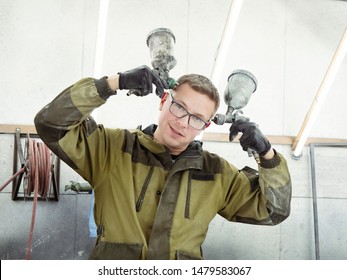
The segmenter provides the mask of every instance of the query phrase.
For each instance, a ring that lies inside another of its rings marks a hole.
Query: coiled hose
[[[30,259],[31,250],[34,230],[36,212],[38,196],[46,198],[49,192],[50,185],[51,171],[52,166],[51,161],[51,153],[47,146],[42,142],[31,139],[29,137],[26,141],[26,164],[8,180],[0,187],[0,192],[12,181],[18,176],[22,173],[25,173],[24,182],[24,196],[31,196],[31,193],[34,192],[34,200],[32,212],[32,216],[29,237],[28,245],[26,253],[26,259]]]

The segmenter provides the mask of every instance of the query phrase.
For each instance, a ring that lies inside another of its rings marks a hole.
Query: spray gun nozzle
[[[218,125],[222,125],[226,123],[232,123],[236,121],[237,120],[247,121],[251,120],[249,118],[242,115],[244,111],[240,110],[228,110],[228,113],[224,115],[222,114],[216,114],[212,120],[214,123]],[[230,109],[229,107],[228,109]]]
[[[225,123],[233,123],[234,121],[234,116],[232,115],[216,114],[212,120],[215,124],[219,125],[223,125]]]

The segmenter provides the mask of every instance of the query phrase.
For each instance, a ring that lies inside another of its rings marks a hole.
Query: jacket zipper
[[[184,213],[185,218],[190,219],[190,205],[191,189],[191,174],[189,171],[188,181],[187,192],[186,199],[185,214]]]
[[[154,167],[153,165],[152,165],[149,172],[146,177],[145,181],[142,187],[141,192],[136,203],[136,210],[138,213],[141,209],[142,205],[144,201],[144,198],[148,188],[149,183],[153,173]]]

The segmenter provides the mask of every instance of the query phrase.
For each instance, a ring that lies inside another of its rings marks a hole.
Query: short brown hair
[[[215,102],[215,113],[218,109],[220,104],[220,98],[219,93],[217,89],[214,85],[211,80],[206,77],[202,75],[196,74],[188,74],[181,76],[176,82],[174,89],[178,89],[181,85],[186,84],[187,84],[193,89],[199,92],[208,96],[211,100]]]

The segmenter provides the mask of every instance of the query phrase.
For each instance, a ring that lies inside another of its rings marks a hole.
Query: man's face
[[[196,91],[186,84],[182,84],[174,93],[173,97],[179,112],[188,111],[186,112],[195,116],[187,115],[180,118],[171,112],[176,112],[173,107],[169,108],[172,104],[172,100],[169,95],[162,99],[160,105],[160,109],[161,113],[159,117],[158,127],[154,135],[156,140],[164,145],[168,148],[170,153],[175,155],[179,154],[186,149],[190,142],[193,141],[196,136],[200,134],[205,127],[199,130],[194,128],[188,124],[189,117],[191,118],[190,123],[196,122],[196,117],[197,117],[207,123],[212,117],[214,112],[215,104],[209,97]],[[195,121],[191,120],[195,118]]]

